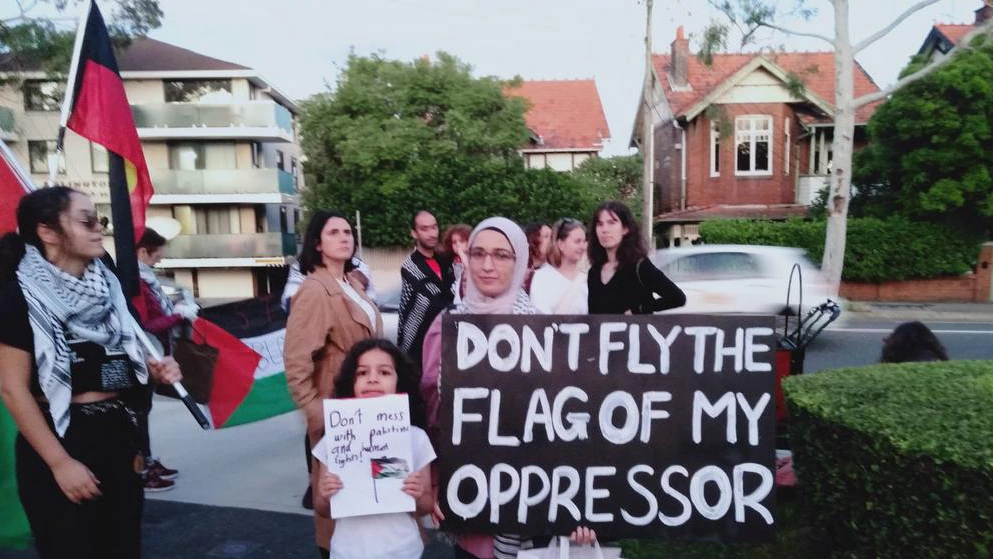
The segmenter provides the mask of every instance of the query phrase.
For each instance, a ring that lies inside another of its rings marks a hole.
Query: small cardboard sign
[[[413,471],[412,440],[408,398],[406,393],[372,398],[334,399],[324,400],[325,434],[328,470],[341,478],[343,488],[331,498],[331,517],[336,518],[402,512],[414,512],[415,500],[401,490],[405,478]]]

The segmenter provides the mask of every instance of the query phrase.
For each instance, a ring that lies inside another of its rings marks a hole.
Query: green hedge
[[[843,280],[874,283],[911,279],[923,279],[962,274],[972,269],[979,253],[979,243],[977,239],[964,238],[961,232],[944,226],[925,222],[915,222],[900,218],[883,219],[867,218],[849,219]],[[804,248],[814,262],[820,262],[823,254],[827,221],[817,220],[792,219],[784,222],[737,220],[720,220],[704,222],[700,227],[701,238],[708,244],[736,244],[790,246]]]
[[[791,417],[791,434],[801,507],[821,548],[838,557],[989,557],[993,551],[993,361],[890,365],[834,371],[788,378],[783,387]]]

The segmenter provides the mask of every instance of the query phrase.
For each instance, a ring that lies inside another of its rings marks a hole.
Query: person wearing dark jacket
[[[439,230],[437,221],[431,213],[422,210],[414,213],[411,219],[411,234],[417,247],[404,262],[401,269],[401,292],[398,322],[398,345],[416,364],[421,362],[424,337],[434,318],[454,302],[455,273],[451,257],[437,250],[439,242]]]
[[[686,302],[685,293],[662,272],[654,266],[647,256],[647,250],[641,236],[640,227],[627,206],[617,201],[609,201],[600,205],[594,213],[590,228],[594,232],[589,243],[589,258],[591,266],[588,276],[589,314],[649,314],[683,306]]]

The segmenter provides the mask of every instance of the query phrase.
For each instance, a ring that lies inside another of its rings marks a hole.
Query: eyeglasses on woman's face
[[[488,257],[491,258],[494,264],[503,266],[512,265],[516,260],[516,255],[511,251],[500,249],[495,250],[491,252],[478,247],[469,250],[469,256],[470,262],[476,264],[483,264]]]

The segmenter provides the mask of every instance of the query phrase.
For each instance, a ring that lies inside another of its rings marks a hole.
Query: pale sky
[[[644,1],[633,0],[159,0],[166,17],[161,28],[152,32],[151,37],[256,69],[292,98],[302,99],[333,84],[351,49],[360,54],[379,52],[390,58],[410,60],[442,49],[473,65],[476,74],[508,78],[519,75],[526,79],[596,79],[612,136],[605,155],[626,153],[643,74]],[[983,0],[944,0],[909,17],[894,31],[856,57],[880,87],[891,84],[908,60],[918,50],[934,22],[971,23]],[[656,0],[653,39],[655,52],[668,52],[677,26],[682,24],[691,38],[691,50],[697,51],[697,36],[714,15],[704,0]],[[856,41],[880,29],[917,0],[851,0],[852,37]],[[820,13],[810,22],[786,22],[782,25],[828,34],[834,33],[831,6],[827,0],[807,0]],[[793,50],[829,50],[828,44],[817,41],[776,35],[764,44],[782,44]],[[782,5],[792,5],[796,0],[783,0]]]

